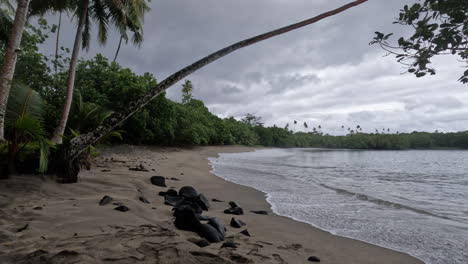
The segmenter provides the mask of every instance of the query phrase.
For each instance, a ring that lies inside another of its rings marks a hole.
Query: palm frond
[[[44,103],[42,99],[38,93],[29,87],[23,84],[15,82],[12,86],[8,102],[6,112],[5,123],[7,126],[16,126],[17,120],[24,116],[28,116],[37,120],[41,123],[43,121],[44,107]]]

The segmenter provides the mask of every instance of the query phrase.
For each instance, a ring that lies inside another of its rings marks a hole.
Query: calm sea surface
[[[268,194],[268,200],[275,213],[293,218],[342,236],[350,237],[407,253],[431,264],[468,264],[468,151],[418,151],[369,151],[306,149],[266,149],[247,153],[221,154],[219,158],[210,159],[216,175],[230,181],[255,188]]]

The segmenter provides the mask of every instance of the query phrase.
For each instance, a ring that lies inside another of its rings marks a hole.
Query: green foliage
[[[450,54],[458,56],[461,61],[465,63],[465,68],[468,61],[468,1],[452,0],[419,0],[419,2],[410,6],[406,5],[400,12],[398,19],[393,23],[414,27],[414,33],[409,37],[400,37],[397,42],[397,46],[390,44],[389,39],[394,34],[386,34],[376,31],[376,35],[371,44],[378,44],[384,49],[390,53],[396,55],[397,60],[408,68],[408,72],[415,74],[418,77],[422,77],[427,74],[434,75],[437,71],[429,66],[432,57],[445,54]],[[468,71],[467,69],[459,79],[463,83],[468,83]]]
[[[7,107],[5,120],[6,128],[6,138],[8,142],[8,154],[10,158],[10,167],[13,171],[15,165],[17,156],[28,144],[32,143],[37,145],[37,149],[39,153],[39,166],[38,171],[44,173],[47,169],[49,148],[53,145],[48,139],[43,124],[43,102],[38,93],[25,85],[15,83],[12,87]]]

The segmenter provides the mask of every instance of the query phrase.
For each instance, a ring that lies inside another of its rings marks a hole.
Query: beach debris
[[[17,233],[21,232],[25,230],[29,227],[29,224],[26,224],[22,227],[17,229],[16,231]]]
[[[140,195],[139,200],[142,202],[147,204],[151,204],[150,203],[145,197],[141,196]]]
[[[180,179],[173,177],[171,177],[170,180],[175,181],[180,181]]]
[[[243,229],[240,233],[246,236],[251,237],[251,235],[246,228],[244,231]]]
[[[224,235],[220,233],[217,229],[212,226],[208,224],[201,224],[198,229],[197,232],[200,236],[208,240],[209,242],[216,243],[220,242],[224,240]]]
[[[205,247],[210,245],[210,242],[208,241],[204,238],[200,239],[189,239],[189,241],[200,247]]]
[[[226,227],[224,225],[219,218],[215,218],[215,217],[208,221],[208,224],[212,226],[219,232],[224,236],[225,236]]]
[[[251,211],[252,213],[264,215],[268,215],[268,212],[266,211],[260,210],[258,211]]]
[[[167,186],[165,182],[165,178],[162,176],[152,176],[150,179],[151,183],[154,185],[161,187],[167,187]]]
[[[243,215],[244,213],[242,208],[238,207],[231,207],[231,208],[224,210],[225,215],[226,214]]]
[[[106,195],[100,200],[99,205],[102,206],[108,204],[112,201],[113,201],[113,198],[109,196]]]
[[[101,172],[110,172],[112,170],[106,169],[102,169]]]
[[[43,208],[39,206],[35,207],[34,206],[33,210],[42,210]]]
[[[121,212],[126,212],[130,210],[129,208],[124,205],[121,205],[113,209]]]
[[[181,171],[180,175],[184,175],[183,171],[182,173]]]
[[[230,225],[235,228],[241,228],[241,227],[246,225],[246,223],[244,223],[244,222],[233,217],[231,220]]]
[[[224,202],[224,201],[216,199],[212,199],[213,202]]]
[[[319,258],[315,256],[310,256],[308,259],[308,261],[313,262],[320,262],[320,258]]]
[[[149,171],[146,167],[145,168],[143,164],[140,164],[134,167],[130,167],[129,170],[132,171],[138,171],[149,172]]]
[[[228,242],[224,242],[221,246],[221,248],[237,248],[239,244],[235,243],[231,241],[226,241]]]
[[[231,208],[240,207],[240,205],[233,201],[230,201],[229,204],[231,207]]]
[[[200,196],[199,194],[197,202],[198,204],[202,209],[203,210],[207,211],[210,207],[210,205],[209,201],[205,196],[204,194],[200,193]]]
[[[193,187],[189,186],[183,186],[179,191],[179,196],[182,196],[186,198],[190,198],[194,199],[198,197],[199,195],[198,191]]]

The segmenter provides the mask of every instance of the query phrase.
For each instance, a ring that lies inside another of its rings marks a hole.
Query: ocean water
[[[217,158],[210,158],[214,174],[227,180],[255,188],[268,194],[267,199],[275,213],[308,223],[337,235],[348,237],[404,252],[416,257],[429,264],[468,264],[468,151],[449,150],[372,151],[356,150],[297,149],[265,149],[253,152],[222,154]]]

